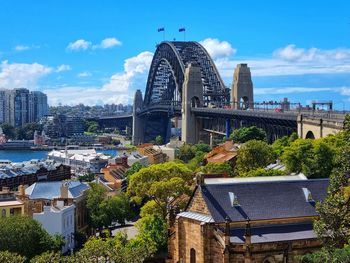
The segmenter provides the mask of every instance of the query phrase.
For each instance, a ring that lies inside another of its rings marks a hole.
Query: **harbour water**
[[[0,160],[9,160],[13,162],[17,162],[28,161],[34,159],[46,159],[47,155],[50,151],[42,151],[22,150],[0,150]],[[117,154],[117,150],[113,150],[109,149],[110,150],[95,150],[99,153],[102,153],[114,156],[118,155]]]

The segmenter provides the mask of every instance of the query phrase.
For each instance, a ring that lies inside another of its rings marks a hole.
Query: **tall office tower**
[[[34,121],[34,108],[33,97],[27,89],[22,88],[18,89],[9,90],[5,91],[5,101],[6,99],[5,108],[6,108],[5,113],[5,122],[10,124],[16,127],[19,127]]]
[[[44,116],[48,114],[48,110],[47,95],[42,92],[38,91],[35,91],[31,92],[33,99],[34,106],[33,104],[34,111],[34,115],[33,117],[34,121],[38,121]]]
[[[0,124],[5,122],[6,106],[6,98],[5,94],[6,90],[2,89],[1,91],[0,89]]]

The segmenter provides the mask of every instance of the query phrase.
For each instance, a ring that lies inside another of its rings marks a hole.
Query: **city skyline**
[[[345,1],[334,1],[331,5],[314,1],[297,4],[291,1],[280,6],[274,1],[247,3],[232,3],[227,0],[215,5],[208,1],[202,1],[201,5],[181,1],[164,3],[160,1],[145,3],[138,1],[131,3],[115,3],[108,1],[102,6],[93,1],[76,1],[72,4],[65,1],[47,3],[43,1],[36,1],[35,4],[23,1],[15,2],[0,2],[0,28],[2,35],[0,46],[0,88],[25,88],[42,91],[48,95],[50,105],[83,103],[87,105],[119,103],[127,104],[131,102],[136,89],[144,90],[149,68],[156,44],[163,40],[163,32],[157,32],[157,28],[165,28],[165,40],[184,40],[184,32],[178,32],[180,28],[186,27],[186,39],[200,42],[209,51],[227,87],[231,84],[234,68],[237,63],[247,63],[251,68],[256,101],[277,100],[287,97],[293,102],[309,103],[311,99],[320,100],[333,100],[337,109],[350,109],[350,51],[349,44],[350,32],[349,17],[346,13],[350,4]],[[173,17],[169,18],[169,9]]]

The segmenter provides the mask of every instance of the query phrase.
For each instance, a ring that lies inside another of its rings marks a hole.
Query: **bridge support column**
[[[230,119],[226,119],[226,140],[228,140],[230,136],[231,132],[231,124]]]
[[[144,122],[141,117],[138,116],[138,112],[141,110],[143,105],[142,94],[140,90],[137,90],[134,97],[133,114],[133,122],[132,133],[133,131],[132,138],[132,142],[135,146],[144,142]]]
[[[195,116],[191,111],[191,106],[196,107],[200,107],[203,103],[203,87],[200,67],[196,65],[189,64],[185,71],[185,79],[183,84],[182,93],[182,129],[181,134],[182,140],[186,143],[194,144],[198,142],[199,138],[199,125],[198,121]]]

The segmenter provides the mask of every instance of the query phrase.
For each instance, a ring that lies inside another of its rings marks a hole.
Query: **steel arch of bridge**
[[[177,105],[181,104],[182,91],[182,87],[184,80],[185,68],[188,63],[194,63],[200,66],[202,75],[203,89],[203,100],[206,105],[209,102],[223,103],[229,101],[229,93],[223,82],[215,65],[210,56],[203,46],[196,42],[184,42],[174,41],[172,42],[163,42],[157,46],[149,72],[144,100],[143,106],[146,108],[154,104]]]

